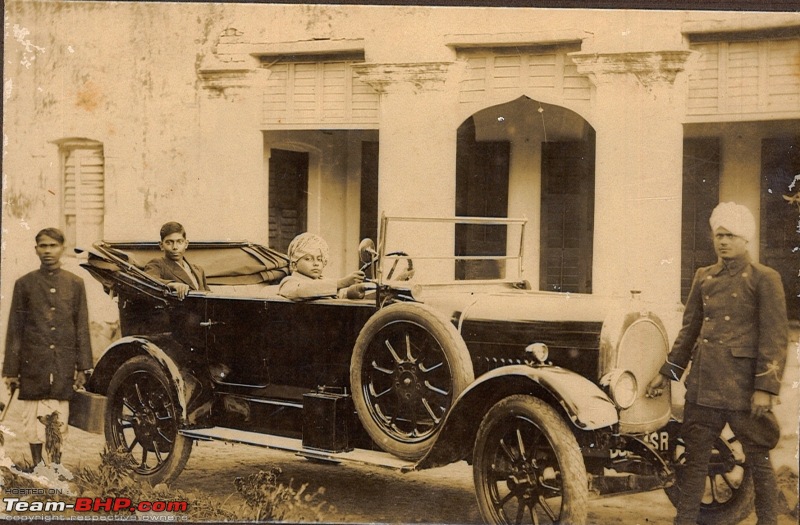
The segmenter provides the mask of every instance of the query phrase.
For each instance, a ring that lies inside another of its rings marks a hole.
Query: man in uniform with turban
[[[748,249],[755,236],[755,221],[747,207],[730,202],[720,204],[713,210],[710,221],[715,251],[718,257],[716,264],[697,269],[685,308],[682,326],[666,362],[647,387],[648,396],[660,396],[670,380],[679,381],[691,360],[692,364],[686,380],[685,408],[682,435],[685,442],[686,462],[678,482],[679,496],[675,525],[696,524],[700,508],[713,445],[727,422],[741,442],[754,482],[758,525],[777,525],[778,487],[769,456],[781,434],[772,411],[773,398],[778,397],[788,343],[788,325],[785,298],[779,274],[774,270],[751,260]]]

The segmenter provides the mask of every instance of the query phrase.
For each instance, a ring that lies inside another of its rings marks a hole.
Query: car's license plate
[[[645,435],[643,438],[643,441],[647,442],[653,446],[657,451],[665,451],[669,450],[670,440],[669,432],[665,430],[660,430]]]
[[[641,439],[653,446],[655,450],[661,452],[669,450],[670,444],[670,436],[667,430],[662,429],[662,430],[655,431],[644,435]],[[616,449],[610,449],[610,455],[611,459],[622,458],[627,455],[627,451]]]

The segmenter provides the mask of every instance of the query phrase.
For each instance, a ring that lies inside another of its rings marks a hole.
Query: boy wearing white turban
[[[648,396],[660,396],[670,380],[679,381],[691,360],[692,366],[686,379],[686,403],[681,434],[685,440],[686,460],[678,485],[680,496],[677,506],[676,525],[697,524],[712,447],[727,422],[740,441],[753,476],[758,525],[777,525],[779,490],[768,453],[777,443],[781,434],[771,408],[779,392],[788,343],[788,324],[785,298],[780,276],[776,271],[749,259],[748,245],[755,238],[755,221],[747,207],[730,202],[720,204],[713,210],[710,220],[717,263],[697,270],[685,308],[682,326],[666,362],[648,386]]]
[[[328,245],[322,237],[306,232],[295,237],[291,242],[288,248],[288,254],[291,274],[281,281],[278,292],[282,296],[295,300],[328,297],[335,297],[353,299],[363,298],[366,287],[363,283],[366,275],[361,271],[356,271],[340,279],[327,279],[322,276],[322,271],[327,263],[329,251]]]

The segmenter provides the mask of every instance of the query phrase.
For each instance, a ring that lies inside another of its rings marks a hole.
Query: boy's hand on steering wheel
[[[337,288],[341,289],[349,287],[355,284],[362,283],[365,279],[365,272],[358,270],[340,279],[337,284]]]

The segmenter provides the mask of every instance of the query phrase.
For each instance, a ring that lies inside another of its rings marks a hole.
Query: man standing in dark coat
[[[62,436],[66,434],[69,414],[69,402],[74,390],[83,387],[92,364],[86,295],[83,280],[77,276],[61,268],[60,260],[64,250],[64,235],[59,229],[47,228],[37,233],[35,250],[41,262],[40,268],[25,275],[16,281],[12,298],[2,375],[9,390],[13,391],[18,388],[22,412],[23,435],[29,441],[34,465],[42,461],[42,443],[45,439],[45,429],[41,420],[57,411]]]
[[[660,396],[670,380],[679,380],[691,360],[692,364],[686,380],[686,402],[681,434],[685,440],[686,461],[678,485],[680,492],[675,525],[696,524],[704,492],[709,460],[714,443],[727,423],[741,442],[754,482],[758,525],[777,525],[779,487],[768,455],[781,435],[772,411],[773,400],[778,396],[785,362],[788,342],[788,325],[785,299],[780,275],[774,270],[751,260],[747,249],[755,235],[755,221],[747,207],[730,202],[717,205],[710,218],[714,247],[718,257],[717,263],[696,272],[683,317],[683,324],[665,364],[648,386],[648,396]]]

